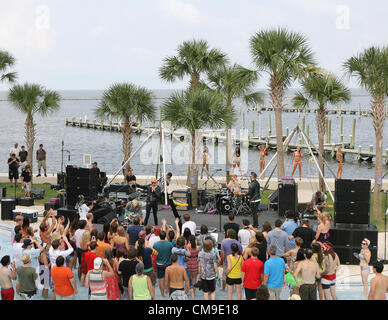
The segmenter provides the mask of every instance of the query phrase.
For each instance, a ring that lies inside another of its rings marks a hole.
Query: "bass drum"
[[[226,215],[227,215],[232,212],[232,200],[227,197],[221,197],[219,207],[220,205],[221,214]]]

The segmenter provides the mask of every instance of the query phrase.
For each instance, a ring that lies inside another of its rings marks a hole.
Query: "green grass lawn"
[[[35,205],[44,205],[45,202],[49,202],[51,197],[52,198],[57,198],[57,190],[54,190],[49,187],[52,186],[48,183],[44,183],[46,184],[33,184],[32,188],[40,188],[45,190],[45,194],[44,199],[35,199],[34,202]],[[13,197],[14,195],[15,189],[13,184],[9,183],[0,183],[0,187],[6,187],[6,196],[9,197]],[[21,184],[19,183],[16,189],[16,197],[24,197],[25,193],[25,191],[21,189]]]

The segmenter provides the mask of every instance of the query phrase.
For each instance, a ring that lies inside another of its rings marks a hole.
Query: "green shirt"
[[[21,266],[16,269],[18,279],[19,283],[19,289],[21,293],[32,293],[36,290],[35,281],[38,277],[38,275],[35,270],[34,268]]]
[[[153,247],[158,253],[156,261],[156,264],[167,266],[171,265],[170,256],[171,258],[171,251],[173,247],[172,243],[168,241],[159,241],[155,243]]]
[[[136,300],[151,300],[151,295],[148,287],[147,280],[147,276],[143,275],[144,276],[140,277],[135,274],[135,275],[132,276],[133,299]]]

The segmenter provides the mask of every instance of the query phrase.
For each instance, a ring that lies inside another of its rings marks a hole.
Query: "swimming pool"
[[[345,274],[339,278],[336,287],[336,292],[339,300],[360,300],[362,295],[362,286],[361,277],[358,275],[347,275]],[[13,257],[12,255],[11,234],[10,227],[0,224],[0,256],[10,255],[11,261]],[[73,270],[77,283],[78,293],[75,297],[76,300],[87,300],[88,296],[88,289],[80,286],[76,270],[74,268]],[[221,289],[217,287],[216,300],[227,300],[227,293],[220,290]],[[159,288],[155,287],[155,300],[166,300],[169,298],[161,296]],[[281,293],[281,300],[287,300],[289,296],[289,290],[285,287]],[[41,290],[39,290],[35,298],[39,300],[45,300],[41,295]],[[200,300],[203,296],[202,292],[196,291],[196,299]],[[22,300],[16,293],[15,300]],[[237,298],[234,292],[233,299]],[[14,281],[14,288],[17,282]],[[374,276],[371,274],[369,279]],[[388,293],[387,298],[388,300]]]

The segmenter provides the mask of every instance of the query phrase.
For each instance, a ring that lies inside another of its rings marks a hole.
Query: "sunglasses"
[[[360,243],[363,245],[366,245],[366,243],[364,242]]]

